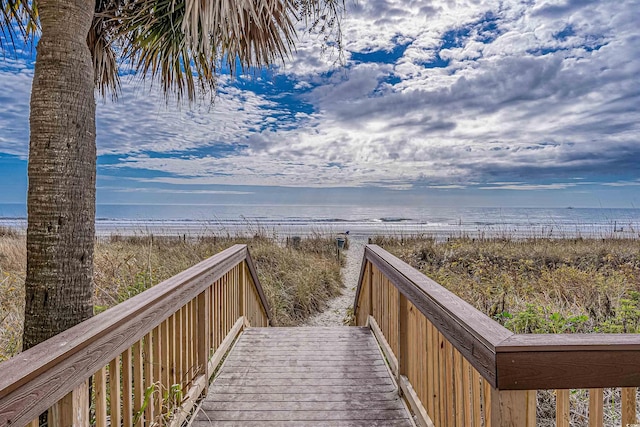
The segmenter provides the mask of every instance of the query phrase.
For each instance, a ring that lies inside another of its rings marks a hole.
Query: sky
[[[243,76],[221,75],[214,104],[202,100],[193,105],[165,102],[158,86],[131,76],[123,76],[119,101],[97,98],[98,203],[306,203],[385,203],[438,206],[601,207],[640,208],[640,0],[481,0],[453,1],[346,0],[346,14],[342,21],[344,53],[341,61],[335,50],[323,48],[323,37],[301,34],[295,54],[282,65]],[[15,51],[6,45],[0,60],[0,203],[22,203],[26,200],[29,100],[36,51],[30,48]]]

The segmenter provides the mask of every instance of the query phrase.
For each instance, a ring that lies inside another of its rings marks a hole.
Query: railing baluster
[[[132,352],[130,347],[121,354],[122,360],[122,413],[123,427],[132,427],[133,408],[132,405],[133,388],[132,387],[133,383],[132,362]]]
[[[482,427],[482,408],[481,410],[482,400],[481,390],[482,382],[481,377],[476,369],[472,367],[471,369],[472,373],[472,392],[473,414],[473,427]]]
[[[83,426],[89,425],[89,382],[85,381],[61,399],[48,410],[48,427]],[[39,419],[31,421],[31,424],[39,425]]]
[[[556,395],[556,427],[569,427],[570,423],[570,390],[566,389],[559,389],[555,391]]]
[[[152,334],[150,333],[146,334],[144,338],[144,391],[142,396],[143,398],[143,407],[146,403],[144,414],[144,418],[147,424],[150,424],[154,418],[154,406],[151,393],[153,389],[154,379],[153,372],[153,368],[152,339]]]
[[[162,382],[162,365],[163,361],[161,355],[162,340],[159,325],[153,329],[152,336],[152,351],[153,365],[154,397],[152,404],[154,407],[154,412],[155,418],[152,418],[152,421],[157,421],[162,415],[162,395],[164,392]]]
[[[132,350],[133,356],[133,365],[134,375],[133,379],[134,383],[133,413],[137,415],[138,421],[134,424],[137,426],[142,426],[144,422],[144,415],[141,410],[143,404],[145,392],[144,381],[144,369],[143,346],[141,341],[138,341],[133,344]]]
[[[208,369],[208,364],[211,346],[209,329],[210,325],[210,320],[209,316],[210,310],[209,304],[210,300],[210,288],[208,288],[197,297],[197,341],[198,345],[197,352],[198,368],[199,372],[203,374],[207,380],[205,382],[205,394],[207,391],[209,374]]]
[[[463,371],[462,355],[455,349],[452,348],[453,357],[454,392],[453,396],[455,400],[455,416],[456,426],[465,427],[464,420],[465,409],[464,404],[465,400],[465,396],[463,380],[464,376]]]
[[[184,305],[180,310],[180,353],[179,351],[181,363],[180,371],[182,388],[185,389],[187,388],[189,372],[188,369],[188,334],[187,311],[187,305]]]
[[[589,427],[603,427],[604,416],[603,405],[603,389],[599,388],[597,389],[589,389]]]
[[[624,387],[621,389],[622,407],[622,425],[625,426],[632,424],[637,424],[636,405],[636,393],[637,389],[634,387]]]
[[[175,314],[169,317],[168,321],[168,331],[169,355],[168,353],[169,361],[168,367],[169,371],[169,383],[172,385],[178,385],[179,382],[177,374],[178,368],[177,359],[176,324],[176,318]]]
[[[95,400],[95,409],[96,427],[107,427],[107,406],[106,383],[106,367],[103,367],[96,372],[94,376]]]
[[[474,426],[473,425],[472,417],[473,413],[472,386],[472,378],[471,367],[466,359],[467,358],[462,357],[462,368],[463,394],[464,417],[464,421],[463,426],[468,427]]]
[[[109,396],[110,418],[110,426],[121,426],[121,402],[120,379],[120,364],[119,357],[117,357],[111,361],[109,365]]]

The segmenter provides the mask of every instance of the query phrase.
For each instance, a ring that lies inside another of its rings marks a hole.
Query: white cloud
[[[221,90],[214,106],[204,105],[195,108],[166,106],[161,94],[125,80],[121,101],[98,104],[98,145],[101,154],[116,154],[124,160],[111,168],[145,169],[172,175],[148,179],[162,183],[333,186],[383,185],[403,189],[415,183],[434,188],[459,188],[474,182],[495,182],[486,188],[529,190],[570,188],[566,181],[578,176],[594,181],[632,178],[640,173],[640,85],[640,0],[603,1],[571,0],[548,2],[523,2],[518,0],[418,1],[379,0],[347,3],[350,9],[343,23],[346,67],[339,68],[334,51],[322,52],[322,40],[306,35],[299,42],[295,59],[273,72],[291,79],[291,93],[272,95],[275,82],[261,81],[268,90],[252,91],[250,85],[235,87],[223,76]],[[12,125],[28,109],[29,71],[18,72],[0,70],[0,96],[14,89],[15,110],[0,115],[0,151],[9,153],[19,133],[24,143],[16,152],[25,155],[24,125]],[[356,54],[388,52],[386,62],[355,62]],[[543,178],[559,183],[536,184]],[[236,147],[218,154],[221,146]]]

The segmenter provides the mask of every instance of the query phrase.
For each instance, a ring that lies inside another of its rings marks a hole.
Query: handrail
[[[454,360],[461,355],[484,379],[487,385],[497,391],[522,391],[544,389],[564,389],[617,387],[632,388],[640,386],[640,334],[514,334],[426,276],[378,246],[368,245],[365,250],[361,273],[354,304],[354,313],[358,324],[371,324],[374,331],[380,334],[386,348],[397,363],[398,376],[404,375],[402,364],[414,363],[406,360],[407,340],[416,340],[416,330],[422,331],[419,320],[412,320],[413,336],[406,337],[409,318],[415,308],[426,318],[428,328],[436,327],[429,336],[441,336],[440,346],[451,346],[451,351],[445,349],[446,357],[452,356],[446,368],[451,370],[451,365],[463,362]],[[427,351],[432,342],[427,342],[423,351]],[[520,402],[530,398],[519,395]],[[629,397],[632,391],[623,389]],[[456,381],[463,374],[457,373]],[[453,382],[454,373],[450,373]]]
[[[399,259],[375,245],[366,245],[364,259],[379,268],[382,273],[391,280],[395,287],[426,316],[440,331],[495,388],[496,382],[495,349],[500,343],[513,334],[463,300]],[[358,310],[358,302],[362,285],[362,280],[357,288],[354,312]]]
[[[244,293],[250,290],[247,284],[251,284],[266,324],[271,320],[269,307],[246,245],[235,245],[112,308],[77,325],[0,364],[0,426],[26,424],[84,383],[91,376],[147,336],[150,343],[151,333],[179,311],[182,307],[189,306],[188,319],[185,313],[184,325],[190,325],[188,331],[194,333],[188,340],[195,340],[203,334],[214,336],[209,323],[197,319],[215,312],[214,306],[205,311],[198,309],[198,304],[208,308],[214,296],[209,294],[211,287],[240,265],[246,265],[240,270],[234,271],[242,288],[230,290],[237,301],[226,302],[224,307],[234,305],[234,313],[246,316],[246,297]],[[236,320],[228,314],[228,320],[225,325],[225,335]],[[189,344],[188,348],[196,362],[196,344]],[[204,349],[202,358],[210,357],[210,349]],[[196,327],[202,326],[203,331],[195,331]],[[241,280],[245,272],[248,280]]]

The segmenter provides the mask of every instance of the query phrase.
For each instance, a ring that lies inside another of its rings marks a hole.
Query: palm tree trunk
[[[36,64],[31,96],[28,207],[26,296],[23,346],[25,350],[92,316],[94,238],[95,234],[95,181],[96,159],[94,78],[91,55],[87,45],[87,34],[91,26],[95,0],[39,0],[38,6],[42,32],[37,48]]]

